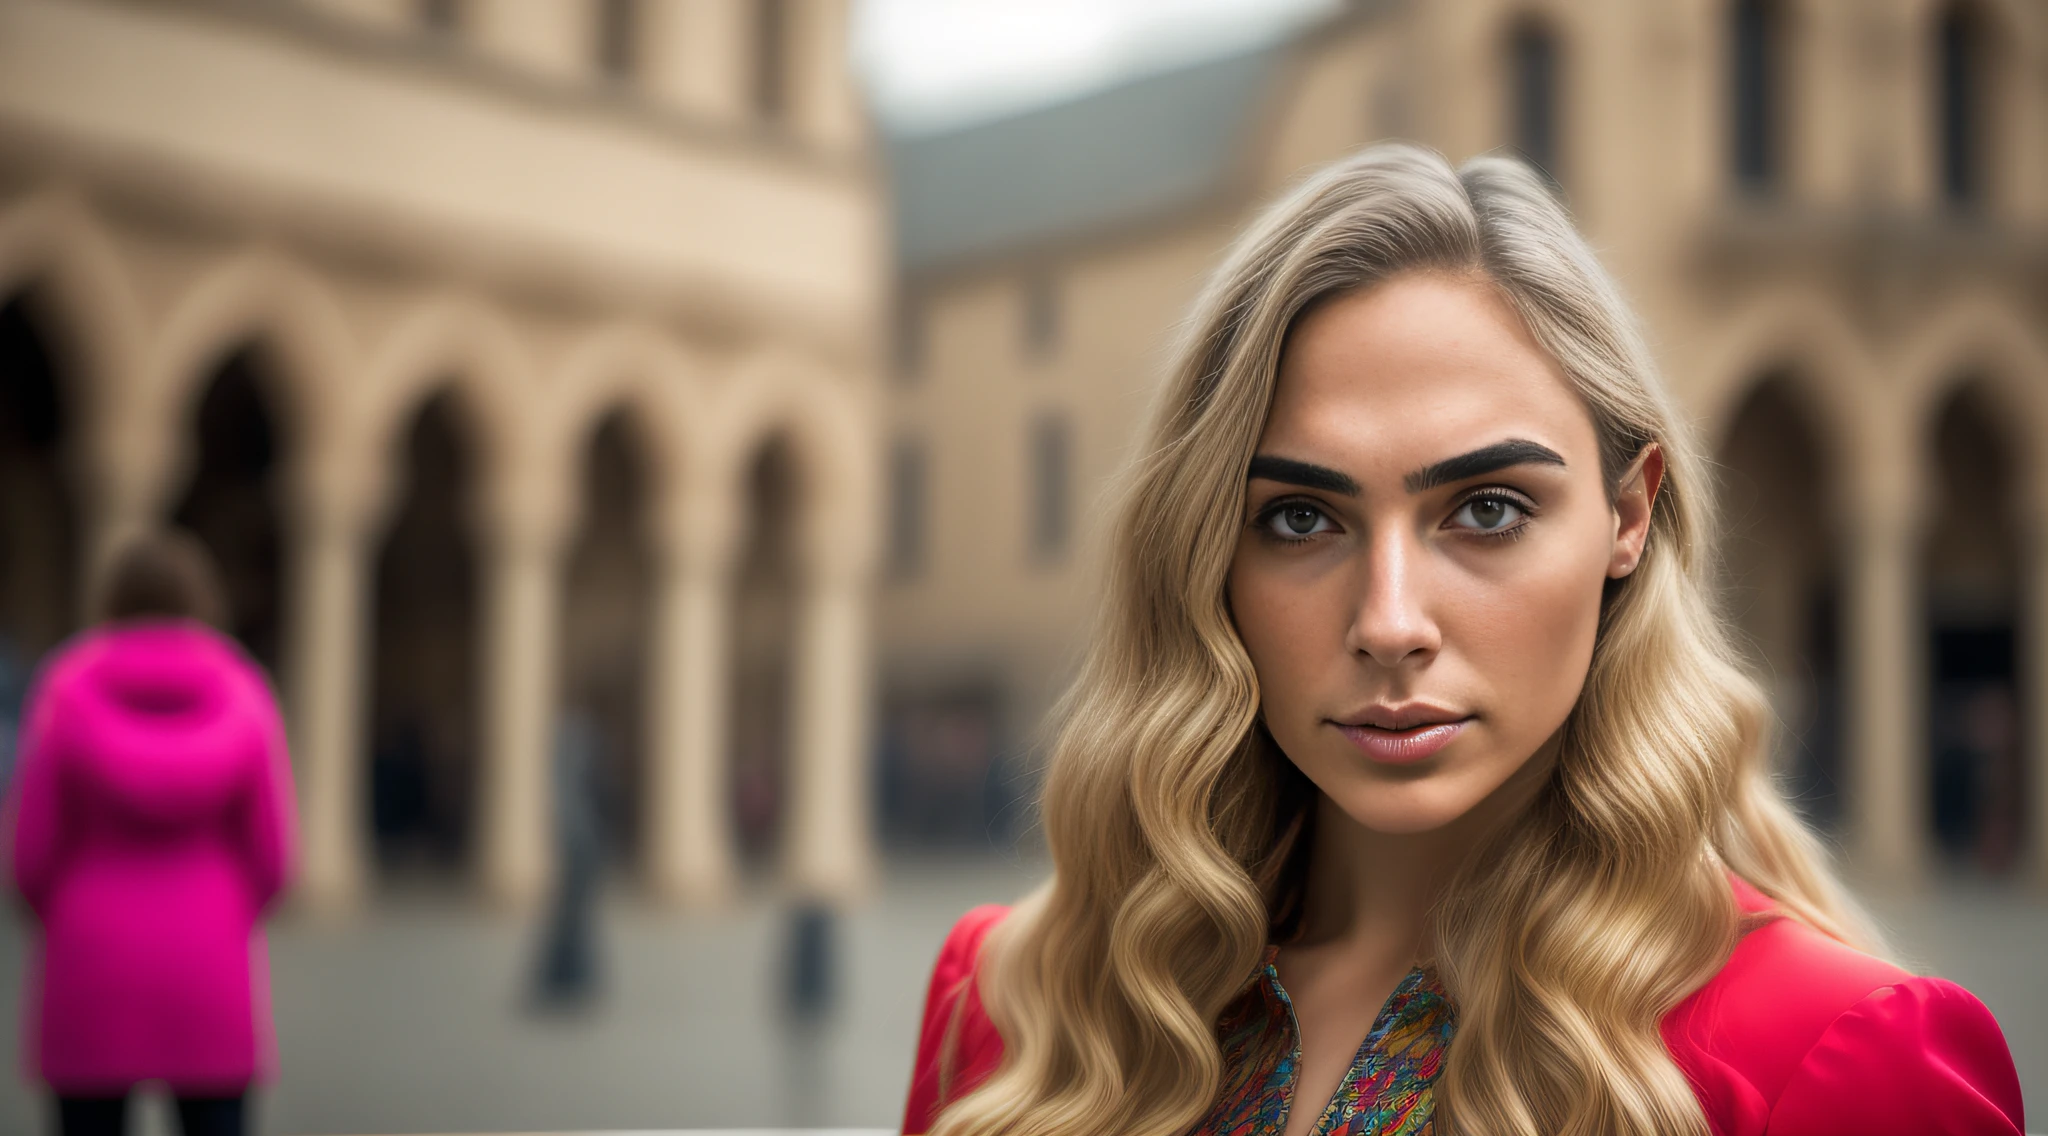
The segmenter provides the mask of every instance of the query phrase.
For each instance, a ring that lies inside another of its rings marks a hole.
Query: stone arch
[[[543,425],[557,434],[553,445],[568,454],[580,454],[598,428],[614,413],[625,411],[651,464],[650,470],[666,495],[678,491],[685,464],[683,457],[698,447],[690,434],[690,409],[704,404],[706,383],[700,362],[659,331],[641,324],[619,324],[602,329],[576,345],[549,384],[551,413],[543,415]]]
[[[288,438],[316,448],[329,430],[338,394],[349,389],[356,362],[355,344],[340,306],[325,286],[291,259],[270,249],[255,248],[242,251],[199,276],[179,297],[153,337],[139,400],[162,419],[180,421],[202,395],[212,366],[239,346],[257,343],[273,361],[274,398]]]
[[[1806,406],[1832,472],[1833,506],[1844,509],[1859,504],[1856,489],[1868,446],[1868,405],[1885,397],[1875,381],[1877,370],[1845,314],[1834,304],[1814,294],[1789,290],[1759,295],[1701,342],[1716,345],[1704,353],[1694,406],[1705,437],[1725,440],[1759,380],[1777,376]]]
[[[484,302],[461,294],[429,297],[412,310],[381,340],[363,372],[361,410],[352,423],[361,441],[377,454],[387,450],[416,413],[444,388],[451,391],[486,465],[493,467],[509,462],[529,444],[535,420],[546,417],[535,403],[538,386],[528,350],[503,314]]]
[[[2020,469],[2025,465],[2028,431],[2015,425],[1996,380],[1979,370],[1947,384],[1922,420],[1921,445],[1932,505],[1919,540],[1917,578],[1920,629],[1927,654],[1921,675],[1927,712],[1923,767],[1928,805],[1921,820],[1950,865],[2002,872],[2015,866],[2028,822],[2024,746],[2033,713],[2023,685],[2038,649],[2027,618],[2027,542]]]
[[[275,493],[321,464],[336,438],[330,406],[354,367],[354,342],[337,302],[320,279],[277,250],[257,246],[240,249],[191,277],[153,333],[133,390],[108,411],[122,440],[140,439],[136,452],[117,455],[132,492],[117,523],[136,524],[167,516],[196,531],[218,557],[234,603],[236,632],[265,662],[280,663],[291,620],[285,530],[293,512],[280,509]]]
[[[485,724],[486,642],[490,617],[485,595],[493,532],[521,500],[535,419],[541,416],[529,351],[502,312],[470,295],[430,294],[412,305],[376,344],[368,359],[347,426],[354,467],[364,471],[371,581],[366,653],[374,661],[367,708],[367,788],[379,859],[386,870],[457,870],[480,863],[481,785],[489,758]],[[528,502],[546,513],[553,499],[543,496]]]
[[[865,437],[870,411],[828,367],[794,352],[771,348],[736,360],[724,371],[704,434],[703,490],[735,507],[730,690],[733,727],[724,759],[730,761],[735,826],[741,849],[759,856],[778,846],[789,870],[801,877],[823,870],[811,861],[822,832],[850,823],[835,810],[843,805],[861,814],[842,794],[864,792],[859,754],[862,725],[844,714],[859,715],[858,703],[833,710],[829,690],[861,664],[855,656],[836,657],[829,627],[845,597],[858,595],[876,548]],[[844,753],[822,740],[821,729],[846,745]]]
[[[560,661],[563,728],[591,759],[582,766],[585,794],[569,806],[586,808],[613,855],[648,862],[662,837],[655,829],[671,820],[656,803],[664,780],[661,747],[670,736],[662,694],[650,689],[664,673],[661,636],[664,575],[686,543],[706,536],[691,530],[687,498],[688,415],[703,399],[695,360],[655,328],[623,322],[603,328],[577,344],[551,378],[546,427],[571,481],[574,513],[564,559]]]
[[[1923,741],[1933,842],[1952,858],[1995,872],[2012,867],[2016,847],[2048,817],[2037,709],[2048,623],[2040,614],[2040,537],[2048,511],[2048,458],[2040,441],[2048,427],[2048,351],[2026,319],[2003,297],[1980,292],[1961,297],[1930,315],[1900,354],[1899,379],[1920,430],[1916,438],[1933,503],[1920,549],[1922,631],[1928,652],[1924,673],[1928,733]]]
[[[102,226],[73,194],[49,190],[0,209],[0,308],[20,302],[13,330],[23,334],[10,346],[30,352],[37,364],[35,402],[48,393],[47,420],[31,423],[32,414],[11,425],[52,432],[13,456],[24,462],[10,481],[17,491],[8,510],[12,539],[25,556],[12,560],[7,582],[21,649],[38,650],[85,615],[86,577],[95,549],[92,521],[111,485],[119,481],[109,469],[148,445],[126,445],[112,420],[119,387],[133,380],[142,337],[140,313],[127,269]]]
[[[648,791],[659,757],[653,752],[662,733],[649,711],[657,699],[659,594],[666,558],[660,544],[658,453],[651,447],[629,401],[612,401],[568,461],[573,519],[566,527],[560,560],[558,633],[554,652],[560,729],[576,743],[583,760],[558,769],[555,787],[563,807],[586,817],[597,844],[620,864],[644,862],[648,833],[658,820]]]
[[[62,339],[61,346],[76,363],[72,369],[82,388],[71,397],[72,410],[82,416],[95,410],[116,387],[133,376],[144,338],[140,306],[127,271],[111,239],[84,206],[68,194],[49,192],[19,202],[0,216],[0,297],[31,290],[47,308],[44,313]]]
[[[1933,315],[1902,353],[1899,379],[1914,421],[1932,421],[1965,383],[1975,383],[1995,406],[2019,469],[2022,506],[2035,511],[2048,509],[2048,459],[2039,440],[2048,437],[2048,347],[2010,303],[1994,297],[1978,296],[1961,299]]]
[[[739,487],[745,475],[746,463],[767,443],[779,436],[786,438],[802,468],[806,490],[814,494],[804,508],[805,565],[816,570],[868,572],[878,549],[874,510],[874,466],[871,431],[872,411],[846,383],[820,365],[795,354],[773,351],[740,360],[726,376],[717,411],[706,418],[714,433],[702,439],[710,471],[721,486]],[[830,547],[840,552],[837,563],[824,563],[820,551]]]
[[[1825,828],[1837,824],[1841,807],[1843,699],[1841,655],[1841,544],[1845,533],[1827,504],[1841,494],[1842,463],[1827,445],[1811,382],[1786,365],[1768,365],[1756,371],[1713,441],[1721,509],[1718,562],[1725,613],[1756,667],[1777,714],[1776,756],[1781,784],[1812,823]]]

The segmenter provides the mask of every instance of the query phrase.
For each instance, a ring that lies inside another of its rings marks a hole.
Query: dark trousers
[[[129,1095],[101,1097],[57,1096],[56,1136],[125,1136]],[[177,1096],[175,1101],[182,1136],[244,1136],[246,1121],[245,1094],[228,1097],[195,1097]]]

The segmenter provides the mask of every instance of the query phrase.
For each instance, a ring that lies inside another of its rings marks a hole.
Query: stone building
[[[1254,209],[1307,169],[1377,138],[1408,136],[1462,158],[1511,147],[1546,168],[1644,317],[1668,378],[1725,472],[1728,601],[1773,689],[1785,727],[1784,774],[1820,824],[1838,828],[1857,872],[1897,880],[1960,864],[2048,873],[2048,569],[2048,6],[2029,0],[1367,0],[1277,48],[1152,76],[1086,100],[903,145],[895,155],[901,264],[900,374],[890,397],[888,578],[881,603],[889,684],[910,699],[975,701],[1016,751],[1062,682],[1088,629],[1102,542],[1101,486],[1128,459],[1173,330],[1205,273]]]
[[[558,713],[586,714],[605,737],[619,847],[660,895],[702,899],[728,892],[749,855],[774,860],[798,890],[839,895],[870,872],[865,804],[870,581],[880,533],[878,336],[889,278],[886,213],[845,51],[847,0],[3,0],[0,14],[0,628],[17,657],[34,657],[77,624],[89,571],[133,531],[175,519],[211,545],[231,586],[236,634],[279,677],[297,762],[305,846],[301,894],[319,909],[342,909],[415,861],[474,872],[496,898],[524,903],[547,884],[550,739]]]

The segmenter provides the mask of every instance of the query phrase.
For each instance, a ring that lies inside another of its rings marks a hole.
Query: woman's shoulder
[[[986,1077],[1000,1061],[1003,1043],[982,1006],[974,980],[979,957],[988,935],[1010,912],[1006,905],[984,905],[970,910],[956,922],[941,947],[928,986],[919,1041],[902,1132],[924,1133],[941,1107]]]
[[[958,981],[971,973],[981,948],[989,933],[1009,914],[1010,907],[999,904],[986,904],[971,909],[957,920],[942,945],[933,976],[933,987],[937,988],[940,980]]]
[[[1839,1131],[2016,1133],[2022,1129],[2019,1083],[2003,1034],[1989,1011],[1968,991],[1943,979],[1919,976],[1864,953],[1791,918],[1774,915],[1747,884],[1735,882],[1744,910],[1765,920],[1746,934],[1718,973],[1664,1018],[1665,1042],[1700,1094],[1717,1134]]]

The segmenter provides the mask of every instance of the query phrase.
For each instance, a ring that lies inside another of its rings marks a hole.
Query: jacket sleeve
[[[2004,1136],[2024,1133],[2020,1084],[2005,1038],[1988,1008],[1961,987],[1937,978],[1912,978],[1876,990],[1836,1018],[1803,1058],[1775,1102],[1766,1131],[1771,1136],[1821,1136],[1839,1133],[1860,1136]]]
[[[41,916],[64,856],[66,838],[60,769],[56,768],[61,752],[55,728],[59,718],[56,708],[60,688],[47,673],[29,694],[17,742],[15,769],[7,794],[4,813],[13,880],[31,909]]]
[[[983,1010],[974,983],[978,954],[989,930],[1007,914],[1007,907],[990,905],[972,909],[953,927],[941,949],[928,988],[920,1036],[902,1131],[913,1136],[927,1132],[941,1108],[987,1077],[1001,1060],[1001,1040]]]
[[[242,854],[257,907],[268,906],[292,875],[296,857],[297,832],[294,784],[286,735],[275,698],[261,675],[250,675],[257,730],[257,750],[240,836]]]

